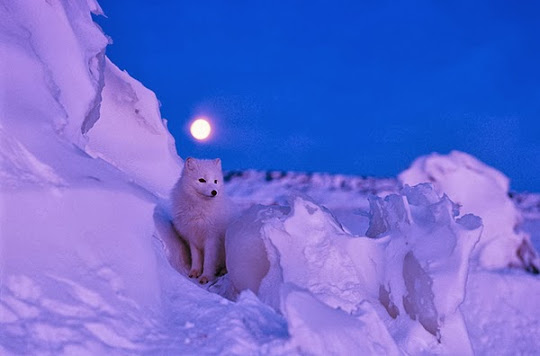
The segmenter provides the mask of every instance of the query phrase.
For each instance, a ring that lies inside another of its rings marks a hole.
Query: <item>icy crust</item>
[[[540,260],[528,234],[518,228],[523,220],[521,213],[509,197],[509,180],[505,175],[481,162],[472,156],[458,151],[453,151],[447,155],[442,155],[435,153],[416,159],[409,169],[400,174],[399,178],[403,183],[412,185],[424,182],[431,182],[439,194],[446,194],[459,206],[463,214],[472,213],[482,217],[484,224],[484,231],[477,247],[474,252],[474,260],[480,267],[488,269],[501,269],[509,266],[523,268],[536,274],[540,269]]]
[[[258,206],[253,208],[233,225],[227,233],[227,259],[231,282],[239,290],[248,288],[256,292],[260,299],[282,312],[287,320],[292,344],[308,353],[318,349],[323,353],[363,351],[370,353],[396,354],[400,349],[408,353],[434,352],[449,354],[466,354],[472,351],[459,307],[464,298],[469,256],[481,233],[482,225],[480,218],[469,214],[456,220],[457,207],[446,196],[439,198],[430,185],[421,185],[411,188],[406,186],[400,194],[389,195],[385,199],[372,197],[371,238],[349,235],[329,212],[311,201],[298,197],[291,202],[290,208],[275,206]],[[245,255],[245,251],[250,251],[252,261],[238,266],[233,262]],[[330,341],[336,333],[343,336],[342,343]]]

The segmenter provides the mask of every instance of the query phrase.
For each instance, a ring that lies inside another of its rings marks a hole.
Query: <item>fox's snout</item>
[[[218,193],[216,190],[212,190],[211,193],[211,194],[214,198]]]

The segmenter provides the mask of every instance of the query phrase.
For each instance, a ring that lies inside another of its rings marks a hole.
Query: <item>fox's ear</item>
[[[218,158],[214,160],[214,164],[217,165],[221,166],[221,162],[220,158]]]
[[[194,158],[190,157],[188,157],[185,162],[185,167],[186,167],[190,170],[194,170],[196,167],[196,163]]]

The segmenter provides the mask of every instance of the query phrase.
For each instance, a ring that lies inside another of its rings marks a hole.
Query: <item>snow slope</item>
[[[540,346],[539,279],[518,263],[489,265],[490,256],[498,256],[496,248],[483,259],[479,249],[487,225],[481,209],[468,211],[463,201],[460,214],[452,196],[437,182],[458,183],[450,174],[442,174],[435,185],[403,186],[396,180],[295,173],[232,172],[228,175],[227,192],[246,213],[229,229],[230,273],[204,289],[185,277],[188,250],[172,229],[168,216],[168,194],[182,167],[154,94],[113,64],[104,54],[108,41],[89,15],[102,13],[96,1],[0,2],[0,189],[0,354],[273,354],[472,354],[535,354]],[[520,226],[521,210],[526,212],[525,228],[534,228],[538,221],[536,195],[514,195],[522,209],[513,211],[502,197],[507,186],[492,188],[499,198],[494,203],[469,191],[471,201],[504,213],[497,226],[512,232]],[[513,235],[525,238],[517,232],[497,244],[503,255],[520,247]],[[499,174],[489,169],[478,177],[489,181]]]
[[[1,139],[0,262],[0,354],[71,354],[194,353],[203,348],[208,353],[249,353],[288,334],[283,319],[254,298],[246,296],[236,305],[198,288],[170,267],[157,234],[154,215],[159,197],[164,197],[179,174],[181,162],[173,148],[173,140],[160,117],[154,94],[112,64],[104,54],[107,39],[92,21],[90,11],[100,13],[99,5],[90,1],[50,2],[2,2],[0,14],[4,20],[0,26]],[[210,346],[207,338],[215,339]]]

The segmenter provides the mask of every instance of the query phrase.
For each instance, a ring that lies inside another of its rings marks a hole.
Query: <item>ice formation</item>
[[[469,256],[480,235],[482,228],[481,218],[468,214],[456,220],[457,208],[446,196],[439,198],[428,183],[411,188],[406,186],[401,194],[393,194],[384,198],[372,197],[372,215],[368,237],[353,236],[346,232],[328,211],[309,200],[298,198],[292,201],[290,211],[286,207],[262,206],[253,208],[232,226],[227,235],[227,250],[231,281],[238,290],[250,288],[264,301],[283,312],[291,326],[295,323],[289,315],[289,310],[294,310],[294,318],[309,318],[315,313],[312,309],[326,308],[336,314],[336,321],[331,328],[345,331],[364,317],[371,321],[363,325],[365,340],[357,336],[356,340],[364,346],[358,347],[370,353],[393,353],[397,350],[396,341],[402,350],[413,353],[424,352],[471,353],[471,345],[465,342],[467,333],[459,307],[464,298]],[[249,261],[238,266],[233,263],[248,252],[252,255]],[[379,330],[400,330],[393,338]],[[307,328],[313,332],[312,338],[316,340],[318,331]],[[296,335],[293,327],[290,331],[293,341]],[[378,351],[374,345],[387,345]],[[301,336],[305,337],[306,327],[302,327]],[[292,289],[297,298],[289,298]],[[387,310],[381,317],[381,308]]]
[[[463,214],[472,213],[481,216],[484,222],[484,231],[478,246],[475,251],[475,258],[483,268],[494,269],[504,268],[508,266],[519,266],[537,274],[540,269],[540,260],[530,240],[530,235],[518,229],[523,217],[509,197],[509,180],[505,175],[464,152],[454,151],[447,155],[433,154],[416,159],[409,169],[401,173],[399,177],[403,183],[411,185],[426,182],[431,182],[439,193],[446,193],[456,203],[460,206]]]

